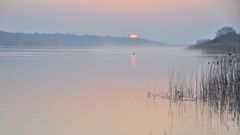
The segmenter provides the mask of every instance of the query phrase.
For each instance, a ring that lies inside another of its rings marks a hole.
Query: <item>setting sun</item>
[[[138,39],[140,37],[138,35],[133,33],[134,34],[132,34],[128,37],[131,39]]]

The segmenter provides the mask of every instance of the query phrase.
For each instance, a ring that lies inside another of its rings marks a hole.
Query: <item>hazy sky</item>
[[[15,31],[30,32],[50,32],[52,33],[59,32],[81,34],[105,35],[118,36],[127,36],[131,33],[137,33],[143,38],[151,39],[174,44],[180,44],[191,43],[200,38],[209,38],[213,37],[217,29],[223,26],[233,26],[239,30],[240,28],[240,0],[0,0],[0,30],[17,32]]]

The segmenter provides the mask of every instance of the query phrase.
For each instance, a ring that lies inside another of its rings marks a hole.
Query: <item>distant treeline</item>
[[[57,33],[53,34],[37,33],[20,33],[22,32],[14,33],[0,31],[0,46],[3,47],[57,47],[61,46],[66,47],[91,47],[112,46],[159,46],[163,45],[162,43],[148,40],[139,38],[140,39],[132,39],[125,37],[126,38],[119,37],[103,36],[83,35],[82,36],[71,34],[67,34]]]
[[[207,53],[226,53],[230,52],[239,51],[240,47],[240,33],[237,33],[237,32],[234,28],[230,27],[224,27],[220,29],[216,32],[216,34],[215,38],[211,39],[202,40],[198,40],[195,44],[187,48],[190,49],[199,49]]]

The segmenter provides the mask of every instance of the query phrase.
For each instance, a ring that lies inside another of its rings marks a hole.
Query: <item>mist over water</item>
[[[153,99],[145,97],[148,91],[152,91],[167,90],[169,86],[169,71],[173,68],[179,71],[191,71],[207,62],[209,58],[197,52],[187,51],[182,48],[150,47],[143,48],[93,48],[89,49],[75,48],[70,49],[62,48],[37,48],[33,49],[19,48],[0,48],[0,134],[7,135],[43,135],[50,135],[54,134],[61,135],[77,135],[81,134],[86,135],[156,135],[177,135],[181,134],[188,135],[204,135],[208,134],[217,135],[237,135],[239,132],[239,126],[228,115],[216,113],[208,106],[199,103],[187,101],[173,103],[165,99]]]

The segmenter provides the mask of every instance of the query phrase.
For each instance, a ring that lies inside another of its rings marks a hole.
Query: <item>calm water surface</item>
[[[207,61],[207,58],[196,52],[184,51],[183,48],[139,48],[135,49],[131,48],[119,49],[62,49],[2,49],[0,51],[0,134],[3,135],[193,135],[238,135],[240,132],[239,124],[231,117],[231,113],[223,114],[199,103],[188,101],[172,103],[164,99],[153,100],[146,97],[148,91],[168,90],[168,75],[169,69],[183,69],[191,71],[203,63]]]

